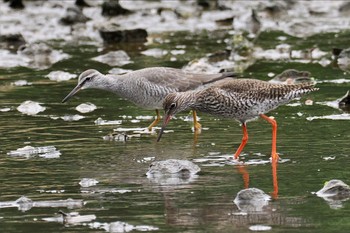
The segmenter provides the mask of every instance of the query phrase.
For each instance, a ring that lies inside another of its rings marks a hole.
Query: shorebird
[[[269,80],[270,83],[275,83],[294,84],[304,82],[314,82],[313,78],[311,77],[311,73],[307,71],[301,71],[293,69],[288,69],[275,76],[273,79]]]
[[[205,85],[230,77],[235,77],[234,73],[230,72],[214,74],[204,74],[190,73],[179,69],[164,67],[155,67],[137,70],[123,75],[102,74],[96,70],[92,69],[87,70],[80,74],[77,86],[62,100],[62,104],[68,100],[80,90],[91,88],[106,90],[116,94],[134,103],[139,107],[156,111],[156,119],[148,126],[148,130],[151,130],[160,120],[159,109],[162,109],[162,104],[164,99],[169,93],[178,92],[182,92],[202,87]],[[196,114],[193,110],[194,130],[198,131],[201,127],[197,120]]]
[[[214,84],[204,89],[177,93],[172,93],[167,95],[163,103],[163,107],[165,112],[163,124],[158,137],[157,141],[159,141],[165,128],[173,116],[179,112],[191,109],[196,111],[203,112],[222,117],[232,118],[238,121],[242,124],[243,133],[243,137],[240,145],[235,153],[234,158],[237,159],[248,141],[247,122],[256,118],[261,117],[272,125],[272,150],[271,155],[274,160],[279,158],[276,150],[277,124],[275,120],[265,115],[265,114],[281,105],[285,104],[292,100],[312,91],[319,90],[311,83],[304,83],[292,85],[282,84],[273,84],[264,81],[253,79],[237,79],[224,81],[218,84]]]

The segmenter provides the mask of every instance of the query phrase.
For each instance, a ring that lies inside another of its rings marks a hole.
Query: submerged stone
[[[340,180],[334,179],[325,183],[324,187],[316,193],[316,195],[322,198],[329,204],[330,208],[334,209],[338,209],[343,207],[343,202],[349,200],[350,198],[350,187],[342,181]]]
[[[26,42],[24,38],[21,33],[17,33],[15,34],[8,34],[0,35],[0,47],[3,47],[11,49],[15,49],[17,50],[20,46],[25,44]]]
[[[317,196],[321,197],[325,197],[340,198],[338,199],[345,198],[349,198],[350,196],[350,189],[349,185],[340,180],[334,179],[325,183],[324,187],[316,193]]]
[[[133,29],[126,30],[118,28],[108,28],[104,27],[104,28],[99,29],[100,36],[101,36],[104,41],[104,42],[109,43],[132,42],[137,42],[142,43],[147,41],[148,34],[146,30],[141,28]]]
[[[105,0],[102,5],[102,15],[105,16],[114,16],[130,14],[132,12],[129,10],[124,8],[120,5],[119,0]]]
[[[339,108],[345,111],[350,112],[350,95],[348,90],[347,93],[341,98],[340,98],[338,106],[339,106]]]
[[[92,58],[92,60],[93,60],[110,65],[111,66],[122,66],[126,64],[132,63],[132,60],[131,62],[130,58],[126,52],[122,50],[116,50],[118,51],[113,51],[109,52],[106,54],[102,55]]]
[[[274,83],[278,83],[293,84],[305,82],[313,82],[313,79],[309,76],[311,76],[311,73],[307,71],[301,71],[293,69],[288,69],[277,75],[272,79],[268,82]]]
[[[244,189],[238,192],[235,199],[234,198],[234,202],[240,210],[250,212],[258,211],[262,211],[264,206],[266,206],[271,198],[269,195],[265,194],[265,192],[257,188],[247,188],[249,189]]]
[[[201,170],[199,166],[190,161],[186,160],[168,159],[168,160],[152,162],[147,173],[145,174],[147,175],[162,174],[162,175],[173,174],[178,174],[186,177],[187,176],[196,174]]]
[[[60,23],[64,24],[65,25],[72,25],[78,23],[84,23],[91,19],[87,17],[83,14],[83,13],[81,9],[78,7],[68,7],[66,10],[66,15],[60,19]]]

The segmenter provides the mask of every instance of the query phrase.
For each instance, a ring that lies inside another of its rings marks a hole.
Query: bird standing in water
[[[235,77],[234,73],[230,72],[215,74],[199,74],[186,72],[180,69],[164,67],[155,67],[137,70],[123,75],[102,74],[96,70],[92,69],[87,70],[80,74],[77,86],[62,100],[62,104],[68,100],[80,90],[90,88],[106,90],[116,94],[132,102],[142,108],[156,110],[156,118],[148,127],[149,132],[160,120],[159,108],[160,110],[164,99],[169,93],[178,92],[182,92],[199,88],[204,85],[208,84],[230,77]],[[194,129],[196,131],[200,130],[201,126],[198,122],[195,111],[193,111]]]
[[[170,94],[166,97],[163,103],[163,107],[165,112],[163,125],[159,133],[157,141],[159,141],[166,126],[174,115],[179,112],[191,109],[196,111],[203,112],[222,117],[232,118],[238,121],[242,124],[243,133],[243,137],[240,145],[235,153],[235,159],[237,159],[248,141],[247,122],[260,116],[272,125],[272,150],[271,155],[274,160],[279,159],[276,150],[277,124],[275,120],[264,114],[282,105],[287,103],[292,100],[312,91],[319,90],[311,83],[304,83],[292,85],[280,84],[272,84],[264,81],[252,79],[237,79],[224,81],[218,84],[214,84],[204,89]]]

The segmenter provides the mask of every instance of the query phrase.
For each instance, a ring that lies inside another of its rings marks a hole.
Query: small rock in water
[[[15,201],[16,205],[17,205],[19,210],[24,211],[22,212],[29,210],[33,207],[33,201],[30,199],[24,196],[21,197]]]
[[[1,34],[0,37],[0,47],[8,48],[12,50],[13,49],[18,49],[18,47],[26,43],[24,37],[23,38],[22,34],[19,33],[17,34]]]
[[[335,197],[339,198],[344,197],[350,197],[350,189],[349,185],[340,180],[334,179],[325,183],[324,187],[316,193],[317,196],[322,197]]]
[[[350,187],[342,181],[340,180],[333,179],[325,183],[324,187],[316,193],[316,195],[322,198],[329,204],[330,208],[334,209],[338,209],[343,207],[343,206],[342,202],[346,201],[350,199]]]
[[[278,83],[293,84],[307,82],[313,82],[313,79],[310,77],[311,73],[307,71],[300,71],[293,69],[288,69],[277,75],[272,79],[268,82],[274,83]]]
[[[83,14],[82,10],[78,7],[68,7],[66,10],[66,15],[60,19],[60,23],[61,23],[64,25],[72,25],[78,23],[84,23],[88,21],[89,20],[91,20]]]
[[[80,112],[81,113],[88,113],[93,111],[97,109],[96,105],[95,105],[91,103],[83,103],[79,105],[76,108],[76,110]]]
[[[197,176],[196,174],[200,171],[200,167],[190,161],[185,160],[169,159],[170,160],[159,161],[151,163],[149,170],[146,174],[148,179],[154,183],[167,186],[180,185],[187,184],[193,181]]]
[[[79,215],[79,213],[77,212],[66,213],[60,210],[58,213],[62,215],[58,217],[53,217],[43,218],[44,221],[51,222],[57,222],[67,224],[77,224],[85,222],[90,222],[96,219],[96,215],[93,214],[89,215]]]
[[[97,125],[118,125],[122,124],[122,120],[116,120],[112,121],[104,120],[100,117],[93,122]]]
[[[158,173],[167,174],[186,173],[191,174],[196,174],[201,170],[199,166],[190,161],[186,160],[169,159],[162,161],[158,161],[151,163],[149,170],[146,174],[148,174],[146,175]]]
[[[347,92],[343,97],[339,99],[339,108],[345,111],[350,112],[350,95],[348,90]]]
[[[116,134],[104,136],[103,139],[109,141],[117,141],[126,142],[129,138],[129,136],[127,134],[123,133],[119,134]]]
[[[247,188],[249,189],[244,189],[238,192],[235,199],[234,198],[234,202],[240,210],[248,212],[262,211],[264,206],[266,206],[271,198],[269,195],[265,194],[262,190],[255,188]]]
[[[112,51],[106,54],[102,55],[92,58],[92,60],[107,64],[111,66],[122,66],[133,62],[129,60],[131,59],[130,58],[126,52],[122,50],[118,50],[116,51]]]
[[[29,146],[25,146],[14,151],[11,151],[6,154],[10,156],[20,157],[24,157],[28,158],[37,155],[40,157],[47,158],[59,158],[61,154],[54,146],[36,147]]]
[[[34,101],[27,100],[17,107],[17,110],[22,113],[24,114],[31,115],[35,115],[39,113],[39,112],[43,112],[46,108],[41,106],[38,102],[34,102]]]
[[[105,16],[114,16],[130,14],[132,12],[129,10],[124,8],[120,5],[119,1],[107,0],[103,2],[102,7],[102,15]]]
[[[62,71],[53,71],[51,72],[47,75],[45,76],[47,77],[51,80],[60,82],[61,81],[66,81],[77,77],[77,75]]]
[[[89,187],[94,186],[100,182],[95,179],[89,178],[83,178],[79,183],[80,186],[83,187]]]
[[[149,49],[141,52],[141,54],[148,56],[151,56],[156,58],[160,58],[168,54],[168,51],[158,48],[152,48],[154,49]]]
[[[146,30],[144,29],[139,28],[127,30],[121,28],[113,24],[109,24],[111,25],[106,25],[99,29],[99,32],[101,36],[105,43],[110,44],[118,43],[123,42],[129,42],[142,43],[147,41],[148,34]]]
[[[305,102],[305,105],[313,105],[313,100],[309,99],[308,98]]]

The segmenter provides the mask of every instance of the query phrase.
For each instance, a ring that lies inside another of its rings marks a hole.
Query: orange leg
[[[243,133],[243,137],[241,143],[239,147],[235,153],[235,154],[234,158],[237,159],[238,159],[239,156],[241,152],[245,146],[248,140],[248,135],[246,125],[244,122],[242,125]]]
[[[201,129],[201,125],[198,121],[197,119],[197,115],[195,110],[192,110],[193,118],[194,130],[196,133],[200,133]]]
[[[159,110],[158,109],[154,110],[156,111],[156,119],[148,126],[148,130],[151,131],[153,127],[157,125],[161,118],[160,113],[159,115]]]
[[[260,117],[269,122],[272,126],[272,149],[271,156],[273,160],[278,160],[279,157],[276,151],[277,132],[277,122],[273,119],[263,114],[261,114]]]
[[[276,159],[272,159],[272,169],[273,185],[273,191],[271,196],[275,199],[279,198],[278,197],[278,187],[277,170],[278,158]]]

